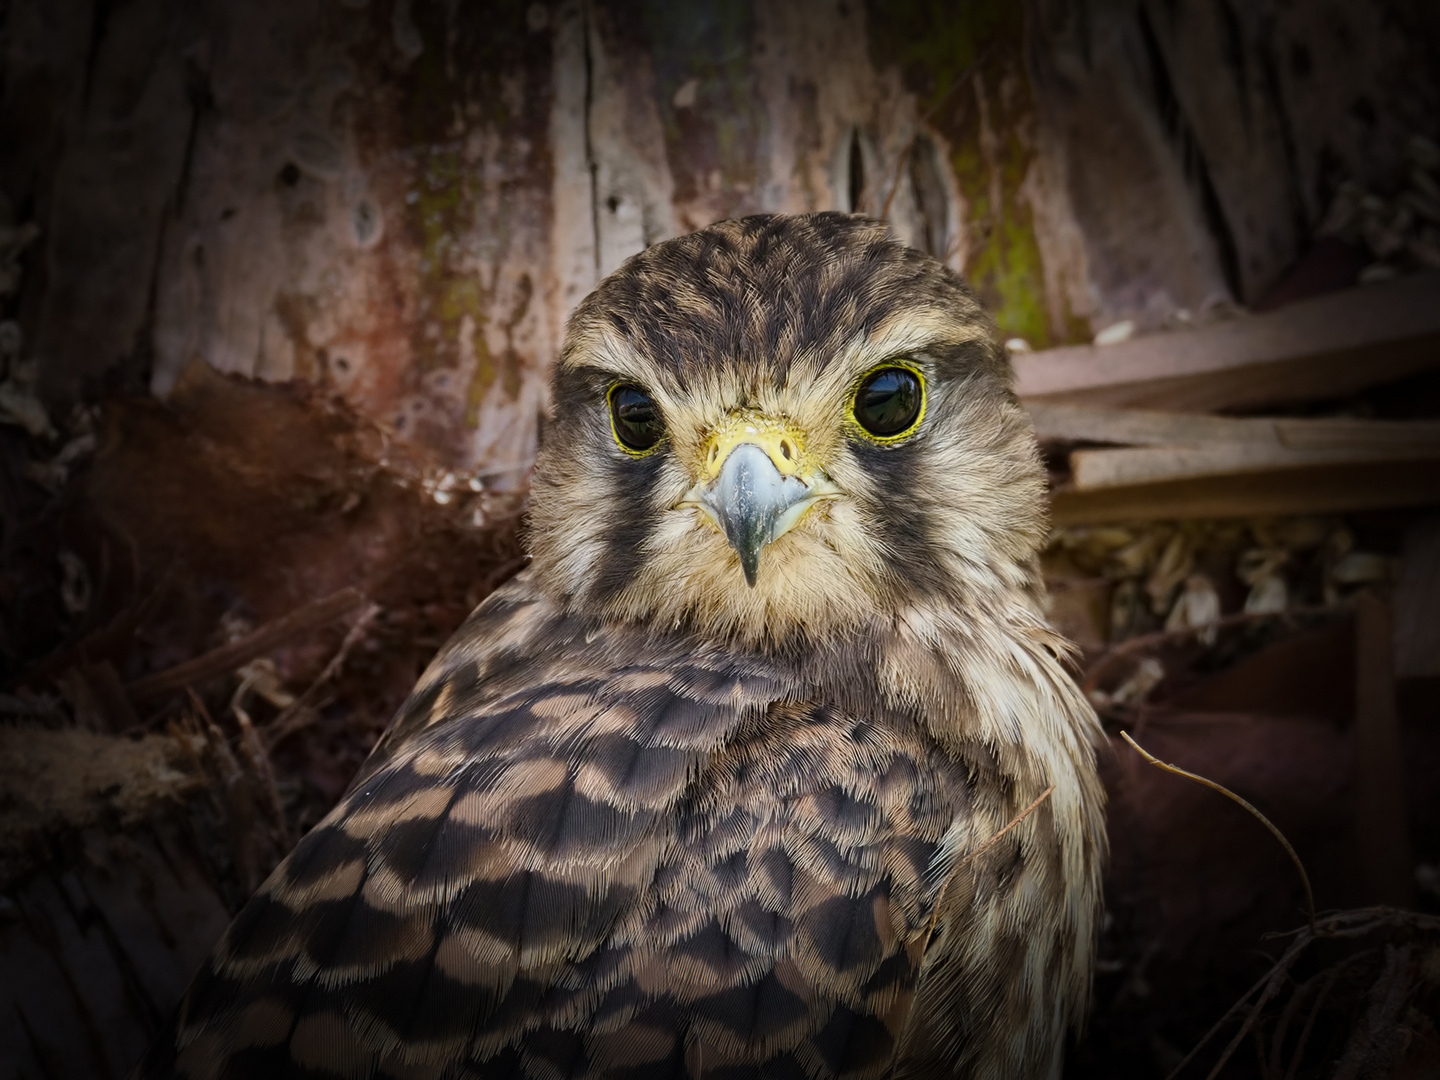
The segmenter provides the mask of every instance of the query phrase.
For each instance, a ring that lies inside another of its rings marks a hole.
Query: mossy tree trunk
[[[761,212],[858,211],[887,218],[898,235],[968,275],[1008,336],[1038,348],[1083,340],[1123,319],[1145,330],[1231,304],[1255,304],[1312,243],[1329,200],[1342,179],[1382,189],[1396,179],[1410,134],[1437,135],[1440,8],[1415,0],[1243,3],[1238,0],[983,0],[961,4],[939,0],[613,0],[9,0],[0,4],[0,272],[24,221],[42,230],[23,256],[23,288],[0,288],[0,318],[17,320],[53,416],[111,391],[168,396],[192,363],[271,382],[303,379],[391,429],[417,459],[499,491],[523,490],[567,313],[599,279],[644,246],[726,217]],[[241,811],[223,801],[201,814],[183,783],[135,828],[106,810],[53,820],[0,885],[0,1075],[120,1076],[240,897],[225,893],[206,826],[223,835]],[[50,1028],[27,1027],[17,996],[52,1005]],[[274,845],[245,855],[255,866],[279,856]],[[87,794],[91,810],[115,796],[107,787]]]
[[[1437,15],[1423,3],[1125,3],[755,2],[661,3],[656,0],[446,3],[435,0],[11,0],[1,27],[7,70],[0,110],[0,191],[44,229],[18,309],[52,402],[107,383],[167,392],[191,361],[270,380],[321,382],[455,467],[485,469],[490,484],[518,484],[533,450],[545,379],[569,310],[597,279],[644,245],[727,216],[766,211],[859,210],[889,218],[900,235],[968,274],[1007,332],[1037,347],[1079,340],[1123,318],[1146,328],[1220,303],[1253,303],[1307,247],[1333,188],[1346,177],[1381,186],[1401,167],[1405,139],[1440,115],[1436,84]]]

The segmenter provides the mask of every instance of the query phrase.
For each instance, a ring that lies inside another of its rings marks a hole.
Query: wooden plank
[[[1240,517],[1339,512],[1405,506],[1440,505],[1440,471],[1432,461],[1332,464],[1231,475],[1218,475],[1083,491],[1063,487],[1052,494],[1052,522],[1057,526],[1145,520]]]
[[[1334,419],[1278,419],[1274,421],[1275,432],[1283,445],[1299,450],[1315,448],[1336,448],[1349,447],[1376,452],[1389,448],[1399,451],[1402,447],[1417,448],[1424,446],[1440,448],[1440,421],[1390,421],[1338,418]]]
[[[1391,617],[1388,605],[1367,591],[1356,598],[1356,718],[1355,731],[1357,787],[1356,824],[1361,877],[1366,903],[1413,907],[1415,900],[1414,864],[1408,837],[1405,791],[1405,773],[1395,692]]]
[[[1040,440],[1106,443],[1127,446],[1192,446],[1241,443],[1300,450],[1350,448],[1378,452],[1391,447],[1402,457],[1412,451],[1400,448],[1433,447],[1440,451],[1440,421],[1401,421],[1342,418],[1239,418],[1159,410],[1102,407],[1040,401],[1026,402],[1027,412]]]
[[[1399,438],[1367,444],[1343,441],[1338,445],[1327,445],[1318,438],[1302,449],[1284,445],[1272,425],[1269,444],[1257,440],[1218,442],[1201,445],[1079,450],[1070,455],[1073,488],[1082,491],[1209,476],[1228,476],[1333,464],[1411,461],[1440,462],[1440,440],[1428,424],[1407,441]]]
[[[1267,419],[1246,419],[1154,410],[1109,408],[1042,401],[1026,401],[1025,406],[1039,439],[1076,442],[1093,442],[1135,446],[1165,446],[1239,442],[1273,444],[1276,440],[1274,421]]]
[[[293,637],[319,628],[364,604],[367,598],[354,587],[347,587],[312,602],[259,628],[240,640],[226,644],[169,669],[139,678],[126,685],[125,690],[133,702],[141,702],[169,692],[200,684],[207,680],[230,672],[253,659],[264,655]]]
[[[1396,670],[1399,677],[1440,677],[1440,582],[1440,515],[1430,515],[1412,524],[1406,529],[1402,545],[1400,577],[1395,592],[1395,630]]]
[[[1014,356],[1018,395],[1027,400],[1194,411],[1267,405],[1280,402],[1340,396],[1415,372],[1440,367],[1440,273],[1428,272],[1299,302],[1274,312],[1195,329],[1150,335],[1109,346],[1070,347]]]

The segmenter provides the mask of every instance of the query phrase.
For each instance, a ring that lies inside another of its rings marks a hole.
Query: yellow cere
[[[756,445],[763,449],[782,476],[799,475],[804,459],[804,442],[798,430],[784,421],[756,412],[748,411],[730,415],[712,432],[704,453],[704,472],[707,478],[716,478],[733,448],[743,443]]]

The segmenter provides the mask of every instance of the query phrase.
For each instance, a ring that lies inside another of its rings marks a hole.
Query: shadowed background
[[[1418,0],[974,2],[469,3],[455,0],[0,0],[0,499],[0,1076],[122,1076],[238,903],[337,796],[428,658],[474,604],[523,563],[516,531],[565,317],[598,280],[643,246],[733,215],[832,209],[867,212],[966,276],[1002,327],[1053,472],[1057,536],[1047,560],[1060,625],[1084,648],[1085,678],[1113,727],[1149,728],[1152,749],[1237,787],[1292,835],[1327,907],[1386,901],[1434,906],[1440,890],[1439,726],[1440,482],[1440,11]],[[1163,1075],[1256,976],[1261,933],[1301,922],[1299,885],[1263,831],[1239,811],[1118,755],[1106,756],[1115,857],[1095,1023],[1072,1063],[1076,1075]],[[1440,1063],[1440,1035],[1416,1021],[1394,1069]],[[1423,972],[1389,1024],[1440,994]],[[1369,981],[1345,1002],[1363,1012]]]

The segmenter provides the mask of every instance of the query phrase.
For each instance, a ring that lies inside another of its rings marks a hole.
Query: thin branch
[[[312,722],[315,715],[313,705],[320,688],[338,674],[353,647],[361,639],[380,610],[379,605],[371,603],[363,610],[353,623],[339,647],[325,667],[300,696],[264,727],[264,739],[267,749],[272,751],[284,740]]]
[[[1372,907],[1338,912],[1313,923],[1311,928],[1302,927],[1286,933],[1295,935],[1295,939],[1265,975],[1240,997],[1200,1040],[1191,1051],[1170,1073],[1166,1080],[1175,1080],[1210,1040],[1256,993],[1288,973],[1311,943],[1317,940],[1361,937],[1384,927],[1406,927],[1430,933],[1440,932],[1440,917],[1384,907]],[[1264,999],[1253,1007],[1246,1026],[1254,1023]],[[1303,1042],[1308,1036],[1308,1024],[1296,1053],[1303,1052]],[[1352,957],[1333,970],[1338,971],[1359,958]],[[1293,1074],[1299,1058],[1293,1061],[1286,1079]],[[1228,1050],[1216,1067],[1216,1072],[1228,1059]],[[1204,780],[1171,767],[1171,771],[1177,771],[1194,779]]]
[[[1325,1002],[1339,975],[1341,968],[1336,966],[1327,972],[1317,994],[1315,1002],[1300,1033],[1292,1060],[1284,1075],[1286,1080],[1294,1080],[1297,1069],[1303,1060],[1304,1052],[1315,1023]],[[1278,1065],[1279,1053],[1283,1048],[1283,1044],[1276,1044],[1276,1061]]]
[[[1289,969],[1287,966],[1273,969],[1259,997],[1251,1008],[1250,1013],[1207,1076],[1205,1080],[1215,1080],[1233,1055],[1247,1034],[1251,1031],[1268,1001],[1278,993]]]
[[[944,895],[951,883],[961,870],[990,850],[1002,839],[1036,810],[1054,791],[1056,785],[1052,783],[1026,807],[998,832],[968,854],[950,871],[936,896],[934,907],[921,947],[921,952],[927,946],[937,921]]]
[[[1344,609],[1319,606],[1302,606],[1275,612],[1239,612],[1196,626],[1155,632],[1131,638],[1113,647],[1099,657],[1086,673],[1082,689],[1087,692],[1095,689],[1101,675],[1105,673],[1116,660],[1151,647],[1180,642],[1188,638],[1214,630],[1225,629],[1249,623],[1282,618],[1342,614]]]
[[[1047,788],[1000,830],[960,860],[948,874],[936,895],[932,913],[923,936],[918,944],[918,955],[923,958],[936,925],[944,896],[950,885],[961,870],[994,847],[1002,839],[1036,810],[1056,790],[1053,783]],[[891,1068],[886,1078],[892,1077],[904,1054],[904,1040],[910,1029],[908,1022],[900,1044],[892,1058]],[[910,1004],[913,1008],[913,996]]]
[[[1268,1059],[1262,1061],[1262,1074],[1265,1080],[1272,1080],[1282,1075],[1281,1055],[1290,1026],[1298,1012],[1300,1005],[1317,980],[1313,978],[1296,986],[1291,993],[1289,999],[1275,1023],[1271,1041],[1270,1054]]]
[[[953,78],[944,93],[932,103],[920,117],[921,122],[928,122],[949,99],[986,61],[997,47],[998,39],[988,41],[969,65]]]
[[[1200,1051],[1251,998],[1257,991],[1266,990],[1245,1026],[1246,1031],[1269,996],[1269,988],[1273,981],[1288,972],[1308,944],[1314,940],[1314,936],[1307,933],[1303,937],[1294,942],[1280,959],[1228,1009],[1224,1015],[1211,1027],[1186,1056],[1167,1076],[1166,1080],[1175,1080]],[[1231,1051],[1227,1050],[1210,1075],[1214,1076],[1227,1060]]]
[[[1282,846],[1291,860],[1302,882],[1306,898],[1309,931],[1313,937],[1317,934],[1314,898],[1310,881],[1301,860],[1286,837],[1268,818],[1249,802],[1222,785],[1207,778],[1156,758],[1137,744],[1126,731],[1122,731],[1120,736],[1150,764],[1165,771],[1181,776],[1216,791],[1241,806],[1264,825]]]
[[[230,672],[250,661],[264,655],[291,638],[324,625],[364,604],[366,597],[356,588],[348,587],[326,597],[312,602],[264,625],[242,639],[227,644],[163,671],[130,682],[125,687],[128,697],[137,702],[189,687]]]
[[[236,718],[240,733],[239,748],[248,760],[249,772],[258,782],[274,823],[273,838],[280,852],[288,851],[293,843],[282,800],[276,785],[267,747],[260,739],[248,714],[241,706],[233,705],[232,710]]]

